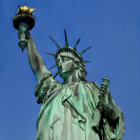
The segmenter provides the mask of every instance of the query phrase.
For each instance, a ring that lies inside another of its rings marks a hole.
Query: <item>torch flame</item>
[[[18,8],[18,13],[28,14],[32,14],[35,9],[36,8],[29,8],[26,4],[25,2],[25,5],[21,7]]]

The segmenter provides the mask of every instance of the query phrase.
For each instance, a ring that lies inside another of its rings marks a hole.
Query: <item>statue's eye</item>
[[[69,59],[67,58],[63,58],[63,62],[69,61]]]

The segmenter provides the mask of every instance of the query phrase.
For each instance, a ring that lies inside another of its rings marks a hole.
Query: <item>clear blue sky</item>
[[[88,73],[87,78],[88,80],[95,81],[100,85],[103,77],[109,76],[111,80],[110,89],[113,97],[117,105],[123,110],[125,118],[126,133],[123,140],[140,140],[140,60],[140,0],[31,0],[25,2],[31,7],[36,8],[35,14],[36,16],[36,24],[34,28],[31,32],[39,51],[55,52],[56,48],[52,41],[49,39],[49,35],[53,36],[62,47],[64,44],[64,28],[67,30],[69,43],[72,47],[80,36],[81,40],[78,47],[79,52],[91,45],[94,47],[83,56],[84,60],[89,60],[93,61],[85,66]],[[36,120],[41,106],[36,103],[36,98],[34,95],[34,89],[37,82],[30,68],[26,50],[25,50],[23,54],[17,44],[19,40],[17,34],[17,30],[13,29],[12,18],[17,11],[18,5],[24,5],[25,1],[23,0],[1,0],[0,3],[0,68],[0,78],[1,76],[0,85],[0,140],[35,140],[36,132]],[[42,53],[41,54],[46,64],[47,68],[51,67],[54,63],[54,59]],[[55,74],[58,69],[53,69],[51,72]],[[58,76],[56,79],[62,81]]]

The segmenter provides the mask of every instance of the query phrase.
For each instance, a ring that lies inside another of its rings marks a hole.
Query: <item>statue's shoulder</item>
[[[91,86],[95,88],[100,89],[100,86],[94,81],[87,81],[86,83]]]
[[[46,95],[50,96],[50,94],[51,94],[53,90],[57,89],[57,87],[61,85],[60,84],[57,80],[54,79],[51,73],[48,73],[44,74],[40,80],[38,82],[35,88],[35,95],[38,99],[37,98],[37,103],[42,103],[44,99],[44,98]]]
[[[52,88],[52,85],[54,89],[54,85],[61,84],[56,80],[54,79],[51,73],[47,73],[45,74],[44,74],[40,80],[38,82],[35,88],[35,96],[38,96],[38,94],[40,91],[40,90],[48,88]]]

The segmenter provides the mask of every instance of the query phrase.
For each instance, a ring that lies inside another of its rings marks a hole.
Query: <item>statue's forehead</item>
[[[57,57],[57,59],[59,59],[63,57],[68,57],[69,58],[76,59],[76,57],[71,53],[65,52],[60,53]]]

